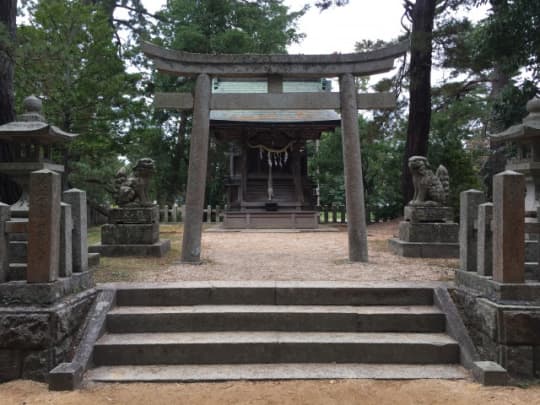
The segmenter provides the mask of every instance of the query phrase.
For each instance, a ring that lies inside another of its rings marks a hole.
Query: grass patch
[[[160,239],[171,239],[171,250],[163,257],[101,257],[99,265],[94,273],[95,281],[100,283],[111,282],[127,282],[144,279],[141,273],[146,273],[170,266],[175,261],[180,257],[181,249],[181,243],[183,232],[183,228],[182,224],[162,224],[160,227]],[[96,227],[89,230],[88,236],[90,244],[100,243],[100,228]]]

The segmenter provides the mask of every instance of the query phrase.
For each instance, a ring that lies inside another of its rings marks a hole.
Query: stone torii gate
[[[395,107],[395,97],[392,93],[357,94],[354,77],[387,72],[393,68],[395,59],[406,53],[410,44],[406,41],[389,47],[365,53],[318,55],[310,55],[196,54],[166,49],[146,42],[142,44],[142,51],[152,59],[158,71],[178,76],[196,76],[195,93],[156,93],[155,98],[155,107],[182,110],[193,110],[193,119],[189,161],[182,255],[181,261],[187,263],[199,263],[201,255],[201,242],[208,153],[210,110],[319,109],[341,109],[341,120],[348,228],[349,259],[354,262],[366,262],[368,258],[366,223],[358,122],[358,109],[386,109]],[[268,94],[211,94],[211,77],[268,77]],[[283,93],[283,78],[314,78],[339,77],[340,93]]]

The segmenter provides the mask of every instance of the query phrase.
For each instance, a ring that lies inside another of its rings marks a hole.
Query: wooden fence
[[[347,222],[347,217],[345,207],[329,206],[319,207],[319,224],[335,224],[339,223],[344,224]],[[160,206],[160,223],[174,223],[183,222],[185,210],[185,205],[180,205],[175,204],[171,206],[168,205]],[[203,210],[203,222],[208,223],[216,223],[223,222],[225,207],[217,206],[213,207],[209,205]]]

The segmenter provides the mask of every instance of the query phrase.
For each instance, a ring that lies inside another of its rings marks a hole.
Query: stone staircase
[[[280,282],[224,283],[188,283],[173,285],[117,285],[116,304],[106,315],[106,331],[95,344],[93,350],[93,368],[86,373],[86,380],[108,382],[155,381],[212,381],[246,379],[397,378],[465,378],[468,374],[460,365],[460,347],[446,332],[446,316],[434,305],[433,288],[418,286],[349,286],[345,284]]]

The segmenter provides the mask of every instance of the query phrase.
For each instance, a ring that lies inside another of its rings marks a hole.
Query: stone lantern
[[[524,118],[522,123],[511,127],[500,133],[489,136],[492,145],[496,145],[504,143],[510,145],[516,151],[516,155],[508,160],[506,166],[506,170],[512,170],[525,175],[526,188],[525,209],[527,212],[534,211],[535,213],[540,204],[540,99],[534,98],[527,103],[527,110],[529,114]]]
[[[29,96],[23,101],[24,112],[17,120],[0,126],[0,140],[9,144],[13,151],[13,160],[9,162],[0,162],[0,172],[12,178],[21,188],[22,192],[18,201],[11,206],[12,217],[28,217],[28,199],[30,172],[47,169],[60,173],[64,173],[64,165],[52,163],[52,145],[73,140],[78,135],[65,132],[55,126],[48,124],[42,114],[42,103],[40,99],[34,96]]]

